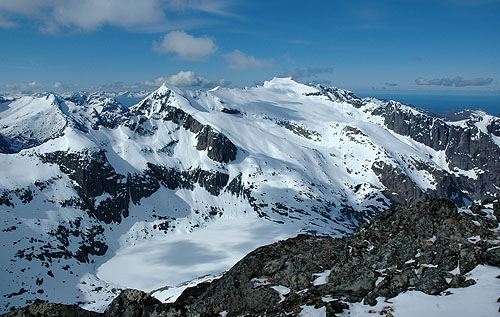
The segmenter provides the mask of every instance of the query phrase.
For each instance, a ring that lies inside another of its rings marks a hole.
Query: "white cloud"
[[[168,77],[167,81],[172,84],[179,87],[187,87],[204,86],[211,83],[210,82],[210,81],[202,77],[198,76],[192,71],[180,71],[179,73],[172,75]]]
[[[264,60],[258,59],[253,56],[247,56],[242,52],[238,50],[234,50],[234,51],[225,55],[226,60],[230,69],[236,70],[255,69],[270,67],[272,66],[272,62],[268,60]]]
[[[417,78],[414,82],[418,85],[424,85],[445,86],[453,86],[457,87],[474,86],[485,86],[491,84],[494,80],[491,78],[483,78],[465,79],[459,76],[454,77],[456,78],[446,78],[430,79],[430,80],[422,78]]]
[[[191,11],[197,11],[224,16],[237,16],[229,11],[233,1],[229,0],[209,0],[211,1],[203,0],[169,0],[164,2],[169,9],[182,12]]]
[[[180,71],[179,73],[171,75],[167,78],[163,77],[159,77],[154,80],[147,80],[139,84],[139,86],[146,87],[157,87],[165,83],[173,85],[179,87],[203,87],[203,88],[219,86],[226,86],[230,84],[227,80],[221,79],[214,81],[205,78],[197,75],[192,71]]]
[[[17,23],[14,22],[7,19],[0,15],[0,28],[9,29],[9,28],[13,28],[17,26]]]
[[[61,88],[63,86],[61,82],[55,82],[52,87],[56,89]]]
[[[195,37],[183,31],[173,31],[166,34],[159,42],[153,41],[153,50],[159,53],[175,53],[179,59],[187,61],[200,61],[204,60],[209,56],[216,52],[217,47],[212,39],[208,37]]]
[[[157,79],[153,80],[147,80],[138,84],[140,86],[152,87],[156,87],[160,86],[168,80],[164,77],[158,77]]]
[[[105,24],[123,27],[127,27],[158,22],[164,19],[164,15],[161,9],[160,4],[157,0],[143,0],[139,1],[133,0],[67,0],[54,7],[54,17],[57,22],[65,26],[74,26],[86,30],[90,30],[98,28]]]
[[[35,81],[27,83],[8,83],[4,85],[0,86],[0,91],[9,92],[24,92],[28,93],[33,92],[37,92],[42,91],[45,87],[44,85],[39,83]]]
[[[172,19],[172,14],[187,11],[223,16],[235,16],[229,12],[234,0],[188,0],[184,1],[174,0],[143,0],[139,1],[133,0],[0,0],[0,28],[10,28],[22,23],[37,24],[42,31],[58,31],[62,26],[84,30],[93,30],[108,25],[126,28],[143,28],[152,27],[156,29],[167,26],[171,30],[174,23],[178,25],[190,25],[203,23],[201,19],[195,20],[185,17],[178,19]]]
[[[159,0],[143,0],[141,1],[129,0],[17,0],[2,0],[0,3],[0,16],[3,16],[3,20],[10,22],[5,16],[23,17],[28,20],[40,23],[39,27],[43,31],[57,31],[60,26],[73,27],[84,30],[92,30],[100,27],[106,24],[127,28],[128,27],[146,25],[163,21],[165,17]]]

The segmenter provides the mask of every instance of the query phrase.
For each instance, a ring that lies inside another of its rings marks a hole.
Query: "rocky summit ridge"
[[[189,288],[173,303],[165,304],[141,291],[129,289],[122,292],[107,308],[103,314],[77,309],[79,316],[295,316],[307,308],[315,308],[330,317],[349,310],[352,303],[360,302],[373,306],[380,300],[388,300],[404,292],[419,291],[430,295],[453,294],[455,288],[472,287],[476,282],[467,275],[479,265],[487,265],[500,268],[500,202],[496,200],[474,205],[469,208],[458,209],[450,200],[432,200],[409,207],[400,206],[391,208],[359,227],[352,236],[335,239],[327,236],[302,235],[259,248],[247,255],[219,279]],[[70,316],[76,308],[67,305],[37,304],[9,313],[4,316],[38,316],[37,312],[48,310],[55,316]],[[386,311],[398,315],[387,302]],[[495,301],[498,294],[483,294]]]
[[[220,88],[208,91],[194,91],[162,86],[131,107],[125,107],[116,100],[101,94],[80,94],[33,96],[0,99],[0,239],[1,263],[0,312],[32,303],[37,299],[83,305],[93,303],[96,297],[112,299],[118,291],[108,285],[94,286],[96,269],[121,248],[183,232],[191,232],[210,225],[214,221],[246,216],[257,217],[279,224],[295,224],[302,233],[337,236],[346,235],[375,215],[394,205],[409,206],[421,201],[436,198],[450,198],[457,207],[498,197],[500,190],[500,118],[478,111],[465,113],[452,119],[439,118],[398,102],[358,97],[344,89],[300,84],[288,78],[275,78],[261,86],[243,89]],[[63,290],[60,283],[71,286]]]

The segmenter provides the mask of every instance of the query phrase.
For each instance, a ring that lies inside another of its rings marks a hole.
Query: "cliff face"
[[[500,157],[500,149],[492,135],[498,138],[500,119],[489,116],[483,117],[473,113],[459,124],[455,122],[446,122],[440,118],[429,116],[422,113],[404,109],[396,103],[389,103],[372,111],[373,115],[380,115],[384,117],[384,124],[391,130],[403,136],[407,136],[413,140],[444,154],[449,171],[453,172],[468,171],[477,171],[476,178],[464,177],[458,177],[449,173],[438,175],[442,180],[443,186],[439,186],[437,190],[424,196],[431,197],[445,197],[451,186],[462,189],[460,191],[472,200],[483,199],[485,194],[496,192],[500,179],[500,160],[496,159]],[[395,187],[394,183],[389,180],[384,183],[389,187]],[[417,194],[415,202],[422,196]],[[418,192],[418,188],[414,192]]]

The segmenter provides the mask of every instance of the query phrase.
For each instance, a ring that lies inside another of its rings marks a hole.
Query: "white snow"
[[[171,294],[178,293],[175,289],[176,285],[210,274],[223,272],[229,269],[239,260],[249,252],[260,246],[291,237],[296,235],[299,228],[293,225],[281,225],[253,217],[220,220],[216,221],[206,227],[189,233],[168,234],[164,239],[159,239],[121,248],[117,250],[115,255],[97,269],[97,275],[100,279],[123,288],[133,288],[150,291],[166,286],[172,287]],[[167,292],[162,292],[160,300],[176,300]]]
[[[291,290],[287,287],[280,285],[276,285],[278,286],[271,286],[271,288],[278,292],[278,293],[280,297],[280,302],[284,300],[285,299],[285,295],[289,294]]]
[[[450,295],[433,296],[417,291],[408,291],[386,301],[382,298],[377,298],[378,302],[376,306],[372,307],[358,303],[350,304],[350,309],[338,316],[375,316],[385,308],[389,308],[393,310],[392,315],[400,317],[448,317],[465,316],[486,317],[498,315],[499,305],[497,299],[500,294],[500,279],[495,278],[500,274],[500,269],[493,267],[480,265],[468,274],[467,278],[472,278],[476,280],[477,284],[465,288],[449,289]]]
[[[314,273],[313,276],[315,278],[313,282],[314,285],[322,285],[327,283],[328,281],[328,277],[330,276],[331,270],[325,270],[324,272],[318,273]]]
[[[317,308],[314,308],[314,306],[308,306],[304,305],[299,307],[303,308],[302,309],[298,315],[300,317],[326,317],[326,308],[325,306]]]

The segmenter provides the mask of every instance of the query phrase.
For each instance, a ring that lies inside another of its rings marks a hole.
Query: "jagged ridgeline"
[[[500,119],[480,111],[465,112],[452,118],[433,117],[417,109],[397,102],[358,97],[343,89],[303,85],[286,78],[277,78],[258,87],[243,89],[218,88],[208,91],[189,91],[163,86],[129,109],[102,94],[27,96],[17,99],[1,98],[0,119],[0,231],[2,259],[1,311],[28,304],[38,299],[68,303],[87,303],[92,283],[82,284],[82,276],[91,275],[118,247],[163,237],[174,231],[192,231],[215,220],[254,215],[277,223],[298,225],[303,232],[344,236],[372,217],[393,205],[409,206],[431,198],[448,198],[457,206],[498,196],[500,189]],[[109,291],[110,299],[118,293]],[[67,288],[60,287],[63,280]]]
[[[469,287],[477,283],[467,275],[479,265],[495,266],[500,273],[500,252],[499,237],[500,203],[496,200],[484,205],[475,205],[469,209],[459,209],[449,200],[433,200],[410,207],[394,207],[373,218],[356,230],[353,236],[335,239],[328,236],[302,235],[259,248],[246,256],[218,280],[189,288],[173,303],[165,304],[141,291],[129,289],[122,292],[105,310],[103,316],[220,316],[220,312],[227,316],[277,316],[296,315],[303,311],[315,311],[318,316],[331,316],[350,310],[352,303],[363,302],[368,305],[376,306],[378,299],[390,299],[408,291],[418,291],[431,295],[443,294],[452,295],[457,288]],[[37,304],[14,312],[6,316],[30,316],[39,312],[79,316],[99,316],[94,312],[90,312],[71,306],[48,304]],[[485,292],[484,296],[494,303],[499,293]],[[386,312],[400,313],[388,301],[384,308]],[[476,308],[486,315],[494,315],[496,310],[486,311]]]

